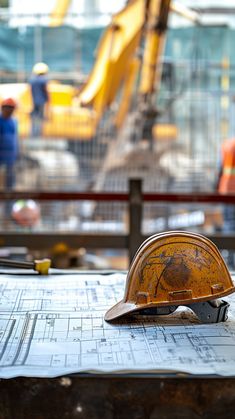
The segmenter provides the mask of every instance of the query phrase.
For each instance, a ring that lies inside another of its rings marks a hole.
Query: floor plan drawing
[[[228,321],[216,324],[202,325],[188,309],[182,308],[169,316],[147,317],[135,316],[112,324],[104,321],[105,311],[123,297],[126,277],[125,273],[76,273],[62,275],[53,274],[47,278],[34,275],[21,275],[1,274],[0,282],[0,378],[6,378],[20,375],[49,377],[84,371],[101,372],[158,372],[163,371],[193,374],[206,374],[235,375],[235,295],[224,298],[230,302]]]

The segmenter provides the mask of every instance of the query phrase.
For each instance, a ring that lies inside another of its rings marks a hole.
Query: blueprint
[[[72,373],[85,372],[101,373],[142,372],[152,373],[161,372],[193,374],[214,374],[230,376],[235,375],[235,294],[224,298],[230,302],[228,322],[206,325],[201,324],[189,309],[181,308],[169,316],[147,317],[135,316],[112,324],[104,321],[105,311],[123,297],[126,277],[125,273],[102,273],[83,272],[62,274],[53,273],[45,278],[35,274],[0,274],[0,378],[8,378],[18,376],[51,377]]]

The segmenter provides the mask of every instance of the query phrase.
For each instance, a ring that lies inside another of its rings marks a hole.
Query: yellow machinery
[[[93,138],[96,132],[97,126],[106,109],[114,100],[118,90],[126,78],[129,78],[129,73],[135,59],[134,54],[140,42],[141,34],[145,17],[145,0],[133,0],[119,13],[114,16],[110,25],[105,32],[102,38],[98,49],[97,58],[93,69],[87,81],[78,93],[75,87],[63,85],[53,82],[49,83],[50,104],[46,120],[43,127],[43,136],[62,137],[85,140]],[[0,99],[4,97],[6,91],[8,96],[14,97],[18,101],[19,105],[17,115],[19,122],[20,135],[23,137],[29,135],[30,131],[30,112],[32,108],[29,86],[26,84],[2,85],[0,88]]]
[[[79,92],[76,88],[51,81],[49,85],[50,103],[45,121],[43,125],[43,137],[58,137],[83,140],[90,140],[95,136],[98,125],[106,110],[113,102],[122,86],[122,96],[117,114],[114,123],[117,128],[121,127],[126,117],[139,71],[141,72],[139,87],[140,97],[144,98],[150,109],[152,102],[152,97],[161,75],[159,60],[163,47],[170,4],[170,0],[133,0],[128,2],[125,8],[114,16],[111,23],[102,37],[97,53],[97,57],[92,71],[87,81]],[[0,100],[6,96],[15,98],[19,104],[17,112],[19,122],[20,137],[30,136],[30,114],[32,106],[28,84],[0,85]],[[61,24],[69,6],[69,0],[58,0],[51,16],[51,26]],[[142,66],[136,52],[143,38],[145,42],[143,61]],[[157,133],[156,126],[153,133]]]
[[[31,126],[31,121],[30,114],[32,110],[32,101],[31,97],[30,88],[27,83],[18,83],[16,84],[2,84],[0,87],[0,101],[7,97],[11,97],[15,99],[18,105],[15,114],[18,121],[19,130],[19,134],[22,138],[30,136]],[[48,88],[50,96],[50,109],[46,117],[48,120],[45,121],[44,128],[44,132],[45,130],[46,123],[53,124],[51,116],[51,112],[56,111],[62,115],[62,119],[63,121],[68,111],[73,108],[73,98],[75,95],[75,88],[71,86],[67,85],[63,85],[59,83],[51,81]],[[54,123],[54,127],[57,131],[57,135],[55,132],[55,136],[61,137],[62,135],[59,130],[61,125],[55,124]]]
[[[106,313],[105,320],[110,321],[128,314],[143,314],[147,315],[156,314],[169,314],[175,311],[177,307],[182,305],[191,308],[203,322],[207,323],[223,321],[227,319],[228,303],[217,299],[235,291],[231,277],[223,259],[217,248],[210,240],[203,236],[195,233],[178,231],[173,231],[153,235],[143,243],[138,250],[131,265],[127,278],[124,298]]]
[[[53,10],[50,17],[50,26],[59,26],[63,24],[64,19],[66,15],[71,2],[71,0],[56,0],[56,2]]]

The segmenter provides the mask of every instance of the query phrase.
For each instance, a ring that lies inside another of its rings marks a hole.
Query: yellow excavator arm
[[[159,85],[161,73],[160,64],[160,59],[162,54],[165,41],[165,37],[170,6],[170,0],[150,0],[149,5],[147,11],[147,18],[146,31],[145,44],[141,77],[140,85],[139,90],[141,94],[150,94],[155,91],[157,85]]]
[[[59,26],[63,24],[64,20],[65,17],[68,11],[69,5],[70,7],[71,0],[56,0],[56,2],[54,8],[51,13],[50,17],[50,21],[49,26]]]
[[[167,24],[167,20],[170,8],[170,0],[130,0],[120,12],[113,16],[111,23],[104,33],[99,45],[94,66],[87,80],[75,98],[75,89],[56,83],[50,83],[49,87],[50,97],[50,108],[47,119],[43,125],[43,136],[48,137],[63,137],[84,140],[90,140],[96,135],[97,127],[107,108],[113,103],[123,86],[121,101],[118,112],[115,119],[115,123],[118,129],[124,122],[132,99],[135,92],[136,81],[140,72],[139,90],[140,96],[151,99],[151,95],[160,84],[160,59],[163,49]],[[14,92],[18,92],[16,98],[21,105],[17,112],[21,136],[29,136],[31,103],[29,91],[29,87],[25,86],[14,87]],[[61,25],[69,7],[71,0],[57,0],[51,15],[50,26]],[[138,57],[137,49],[143,45],[144,49],[142,60]],[[0,88],[0,97],[4,97],[4,89]]]
[[[84,106],[92,106],[98,113],[102,113],[107,106],[112,103],[115,98],[121,83],[124,79],[130,63],[139,44],[144,23],[145,9],[145,0],[135,0],[130,2],[123,10],[114,16],[110,25],[107,29],[103,36],[98,49],[97,58],[93,69],[87,82],[81,92],[79,96],[80,103]]]

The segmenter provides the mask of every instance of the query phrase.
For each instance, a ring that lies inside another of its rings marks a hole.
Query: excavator
[[[51,80],[49,84],[50,104],[48,113],[43,125],[42,136],[46,138],[65,138],[70,140],[89,141],[95,138],[103,120],[114,103],[118,100],[117,110],[112,121],[113,128],[118,131],[123,125],[129,112],[134,95],[137,95],[137,111],[141,116],[142,124],[141,135],[164,135],[164,127],[155,124],[157,113],[155,106],[156,92],[160,85],[161,75],[161,69],[160,58],[163,52],[168,18],[170,10],[176,11],[176,7],[170,4],[170,0],[130,0],[120,12],[114,15],[110,24],[105,31],[100,41],[94,66],[87,80],[79,90],[73,86],[65,85]],[[31,128],[30,114],[32,107],[30,91],[27,84],[0,85],[0,100],[9,95],[15,98],[19,104],[17,112],[17,116],[19,123],[19,133],[22,138],[30,136]],[[50,26],[56,26],[62,23],[69,6],[69,0],[57,0],[55,8],[51,14]],[[167,125],[167,135],[176,135],[175,127]]]

